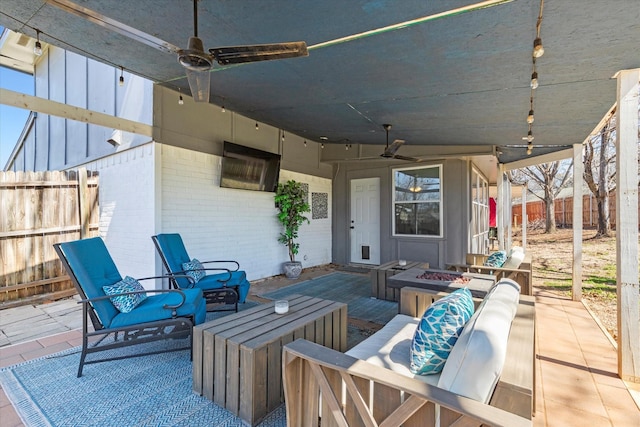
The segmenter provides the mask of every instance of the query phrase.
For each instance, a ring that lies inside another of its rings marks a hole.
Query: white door
[[[380,178],[367,178],[365,179],[355,179],[351,180],[351,216],[350,223],[351,263],[358,263],[380,265]]]

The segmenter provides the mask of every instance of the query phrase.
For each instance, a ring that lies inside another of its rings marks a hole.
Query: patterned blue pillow
[[[484,266],[493,267],[502,267],[505,262],[507,258],[506,253],[506,251],[499,251],[492,253],[483,264]]]
[[[181,265],[186,274],[194,279],[195,283],[197,283],[207,275],[202,264],[198,259],[194,258],[190,262],[186,262]]]
[[[127,275],[125,278],[113,285],[106,286],[102,287],[106,295],[115,295],[128,292],[143,291],[146,289],[135,279]],[[147,298],[146,293],[139,293],[141,294],[122,295],[111,297],[110,299],[114,306],[122,313],[127,313],[131,311],[143,301]]]
[[[464,326],[474,313],[474,305],[470,291],[466,288],[462,288],[435,302],[426,310],[416,329],[411,345],[410,371],[415,374],[422,375],[436,374],[442,371],[447,358]]]

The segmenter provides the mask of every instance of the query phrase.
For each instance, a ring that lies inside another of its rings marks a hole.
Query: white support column
[[[572,279],[572,299],[575,301],[580,301],[582,297],[582,248],[583,226],[582,216],[583,210],[583,198],[582,194],[584,165],[583,162],[583,148],[582,144],[573,144],[573,213],[572,217],[573,229],[573,256]]]
[[[512,216],[513,218],[511,201],[512,199],[511,184],[505,172],[502,177],[504,182],[503,189],[504,189],[503,193],[504,199],[503,197],[504,208],[503,212],[505,216],[503,222],[505,225],[505,232],[506,232],[504,245],[503,250],[510,251],[512,247],[512,227],[513,225]]]
[[[504,166],[501,164],[498,165],[497,188],[496,211],[496,223],[497,229],[498,249],[503,251],[505,242],[504,241],[505,230],[504,223],[504,196],[505,188],[503,178],[505,174]]]
[[[526,246],[527,230],[528,218],[526,209],[527,203],[527,197],[528,185],[526,181],[523,186],[521,199],[522,203],[522,224],[521,228],[522,238],[522,247],[526,254]]]
[[[617,282],[618,374],[624,381],[640,382],[640,326],[638,262],[638,182],[637,166],[638,162],[638,93],[640,85],[640,69],[620,71],[617,75],[616,148],[616,233]]]

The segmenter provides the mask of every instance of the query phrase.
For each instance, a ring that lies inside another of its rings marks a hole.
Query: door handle
[[[350,226],[350,229],[354,229],[355,227],[354,226]]]

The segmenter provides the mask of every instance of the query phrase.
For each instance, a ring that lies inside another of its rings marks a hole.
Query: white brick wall
[[[99,195],[100,213],[99,234],[105,241],[107,247],[122,276],[128,275],[137,278],[155,275],[156,269],[155,249],[151,237],[155,232],[155,175],[154,156],[155,144],[149,143],[85,165],[87,169],[99,172]],[[144,287],[152,290],[156,285],[153,281],[142,281]]]
[[[165,145],[156,145],[161,152],[161,232],[177,232],[181,234],[190,257],[202,260],[223,259],[235,259],[247,273],[249,281],[281,274],[281,263],[288,260],[286,247],[277,241],[280,230],[273,199],[273,193],[230,189],[219,187],[221,157]],[[297,258],[306,267],[331,263],[331,218],[324,219],[311,220],[311,224],[302,226],[300,232],[300,252]],[[280,180],[294,179],[298,181],[308,183],[310,192],[325,192],[329,194],[329,207],[331,202],[331,180],[282,170]]]

